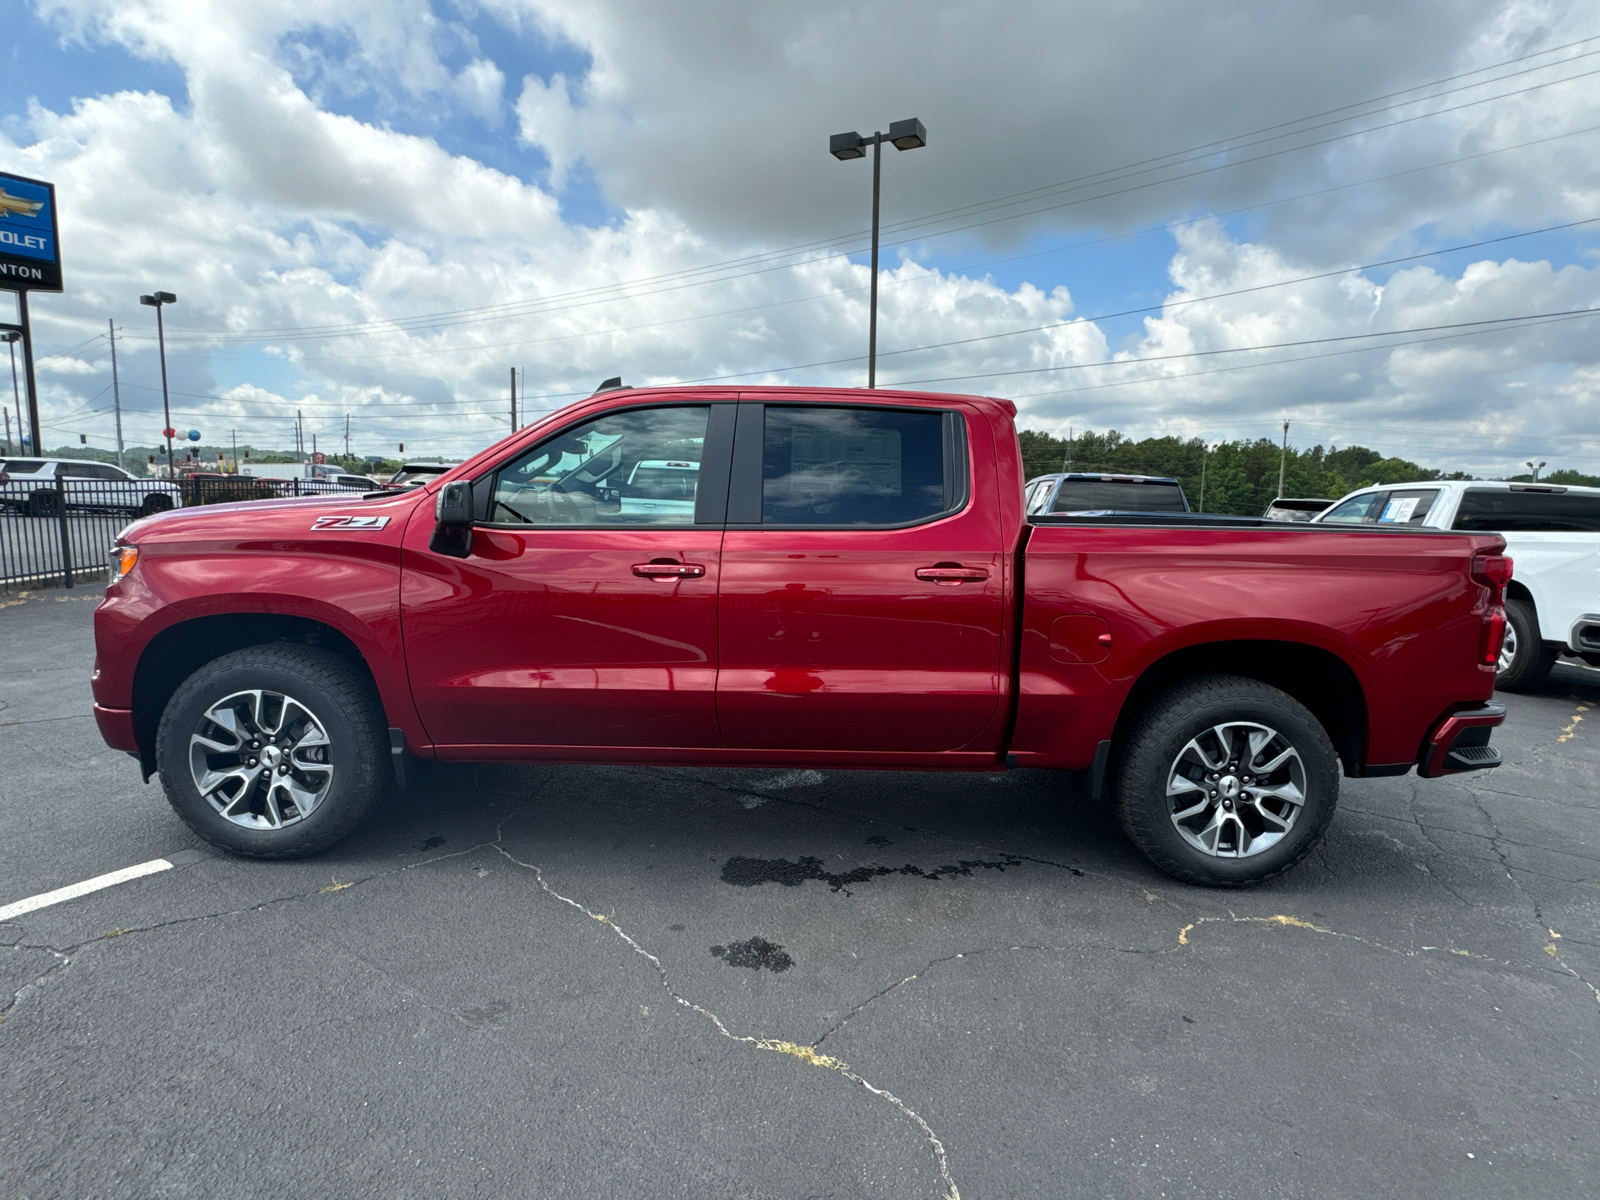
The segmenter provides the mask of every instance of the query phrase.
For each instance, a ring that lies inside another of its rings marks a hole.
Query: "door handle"
[[[637,564],[632,567],[633,574],[641,577],[657,579],[697,578],[705,576],[705,566],[698,564],[691,564],[668,561]]]
[[[969,568],[956,565],[938,565],[930,567],[919,568],[915,571],[916,579],[934,582],[942,586],[957,586],[964,582],[987,580],[990,572],[984,568]]]

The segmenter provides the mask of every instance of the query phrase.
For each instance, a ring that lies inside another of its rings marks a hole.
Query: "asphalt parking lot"
[[[128,758],[103,747],[88,712],[94,588],[0,597],[0,905],[161,857],[168,869],[0,923],[0,1194],[19,1198],[121,1196],[647,1197],[1476,1196],[1592,1197],[1600,1186],[1600,672],[1561,666],[1539,694],[1508,697],[1504,768],[1455,781],[1350,780],[1325,845],[1288,879],[1228,894],[1173,884],[1137,856],[1103,808],[1071,797],[1054,774],[962,775],[527,767],[441,768],[350,841],[317,859],[275,865],[223,858],[193,838]]]

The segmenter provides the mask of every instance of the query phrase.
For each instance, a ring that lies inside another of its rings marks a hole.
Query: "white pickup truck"
[[[1497,687],[1511,691],[1535,686],[1546,678],[1559,655],[1600,667],[1600,488],[1546,484],[1479,481],[1430,481],[1365,488],[1350,494],[1313,519],[1316,523],[1393,525],[1502,534],[1514,564],[1514,577],[1506,592],[1507,627],[1497,675]]]

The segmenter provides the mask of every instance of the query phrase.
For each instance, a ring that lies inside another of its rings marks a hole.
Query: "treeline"
[[[1204,512],[1259,516],[1278,493],[1281,446],[1268,438],[1222,442],[1207,454],[1201,439],[1151,438],[1135,441],[1114,430],[1102,434],[1088,431],[1067,440],[1034,430],[1020,432],[1026,477],[1068,470],[1168,476],[1179,479],[1192,507],[1200,509],[1203,489]],[[1364,486],[1436,479],[1473,479],[1463,472],[1444,473],[1358,445],[1332,450],[1319,445],[1309,449],[1289,448],[1284,465],[1284,496],[1334,499]],[[1565,469],[1542,476],[1542,481],[1600,487],[1600,478]],[[1527,481],[1529,475],[1507,477]]]

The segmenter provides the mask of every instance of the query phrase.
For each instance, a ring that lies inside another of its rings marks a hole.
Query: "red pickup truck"
[[[1240,886],[1285,870],[1312,850],[1333,814],[1342,775],[1446,774],[1498,765],[1488,736],[1505,711],[1491,702],[1510,564],[1498,535],[1305,525],[1176,514],[1024,515],[1022,462],[1009,401],[957,395],[810,389],[657,388],[598,392],[411,491],[187,508],[131,524],[114,550],[113,580],[96,614],[95,712],[105,740],[159,775],[174,808],[202,837],[240,854],[277,858],[317,852],[349,833],[418,759],[993,771],[1019,766],[1077,772],[1079,786],[1114,803],[1129,835],[1159,867],[1185,882]]]

